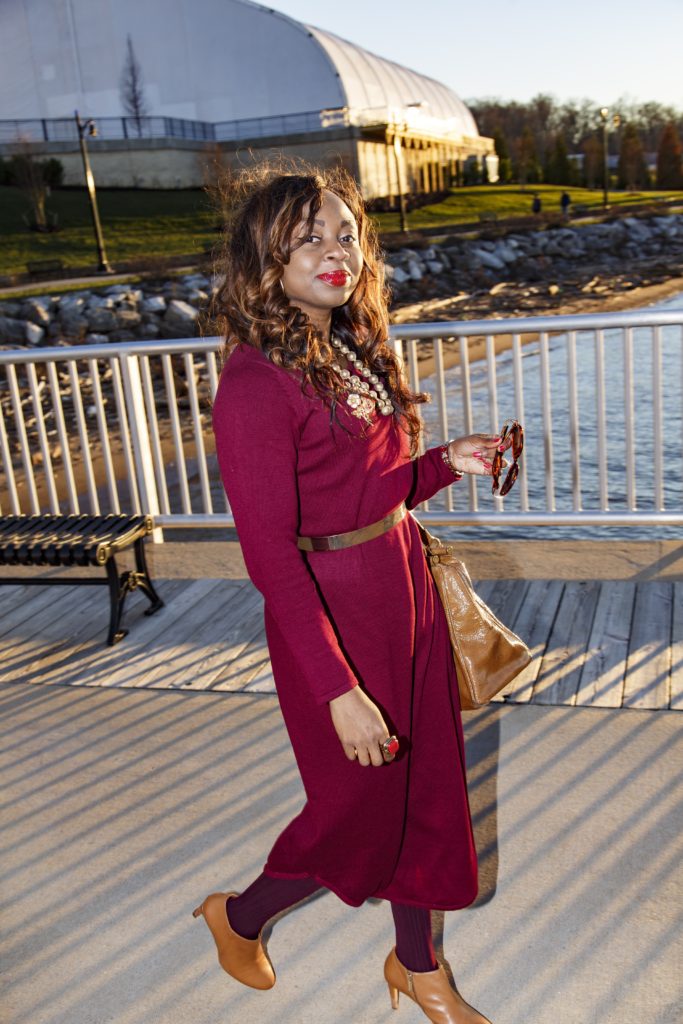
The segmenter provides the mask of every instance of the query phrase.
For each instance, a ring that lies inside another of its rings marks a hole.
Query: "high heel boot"
[[[436,970],[425,972],[409,972],[398,959],[394,947],[385,961],[384,973],[388,986],[393,1009],[398,1009],[399,994],[402,993],[415,1001],[432,1024],[492,1024],[489,1020],[462,999],[459,993],[451,987],[447,976],[441,964]]]
[[[271,989],[275,983],[275,973],[261,943],[261,935],[252,940],[240,936],[231,927],[227,916],[226,901],[235,897],[237,893],[229,893],[213,893],[206,897],[202,904],[193,911],[193,917],[203,916],[216,944],[219,963],[226,972],[237,980],[250,987],[261,990]]]

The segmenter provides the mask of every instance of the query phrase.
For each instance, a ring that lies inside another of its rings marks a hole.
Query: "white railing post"
[[[124,354],[119,357],[124,387],[139,497],[142,513],[157,517],[160,511],[151,444],[145,409],[141,375],[137,356],[130,354]],[[155,543],[163,543],[163,532],[161,528],[156,528],[151,535]]]

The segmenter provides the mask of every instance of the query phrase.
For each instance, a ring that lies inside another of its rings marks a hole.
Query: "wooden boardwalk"
[[[108,616],[107,588],[7,586],[0,587],[0,681],[79,686],[176,688],[190,690],[274,692],[273,679],[264,636],[262,598],[247,579],[166,579],[157,584],[167,606],[155,616],[145,617],[146,599],[133,593],[125,617],[131,633],[113,649],[104,645]],[[683,710],[683,582],[519,580],[487,580],[476,586],[484,601],[529,643],[535,656],[531,664],[499,698],[508,702],[536,704]]]

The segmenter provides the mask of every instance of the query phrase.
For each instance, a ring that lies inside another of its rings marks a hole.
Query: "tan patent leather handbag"
[[[468,572],[464,564],[457,558],[455,545],[442,541],[428,532],[416,518],[420,532],[427,561],[446,614],[458,680],[461,706],[463,710],[474,709],[485,705],[529,664],[531,655],[525,643],[501,622],[475,592]]]

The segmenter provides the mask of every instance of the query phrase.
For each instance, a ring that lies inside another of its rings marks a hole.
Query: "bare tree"
[[[46,203],[50,193],[50,188],[46,180],[44,163],[35,160],[29,143],[22,140],[18,143],[11,161],[11,171],[15,183],[27,199],[30,205],[32,217],[30,221],[24,216],[25,221],[31,229],[42,232],[51,230],[46,209]]]
[[[133,118],[136,124],[138,135],[142,135],[142,118],[147,115],[149,109],[145,95],[141,68],[134,51],[131,35],[129,34],[127,38],[126,57],[120,81],[120,92],[122,104],[126,114]]]

